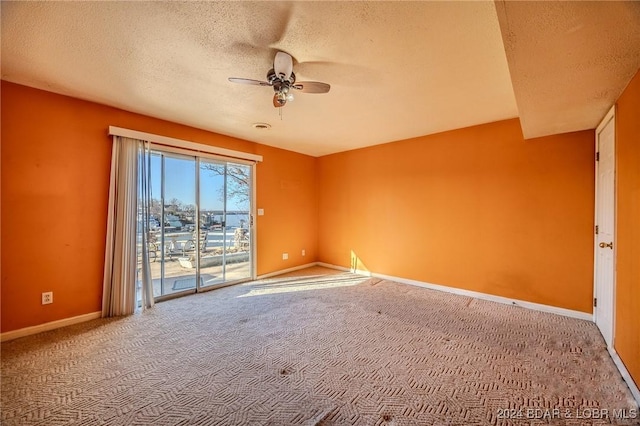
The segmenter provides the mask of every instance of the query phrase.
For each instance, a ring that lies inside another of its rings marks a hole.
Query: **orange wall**
[[[640,71],[638,71],[618,101],[616,115],[616,151],[617,199],[616,266],[616,314],[614,346],[637,385],[640,387]]]
[[[263,155],[265,161],[257,166],[257,207],[265,209],[265,216],[257,217],[258,275],[317,260],[317,207],[315,158],[212,133],[3,81],[1,89],[2,111],[1,197],[2,242],[1,263],[1,319],[3,332],[101,310],[102,282],[111,145],[106,129],[111,125]],[[54,304],[43,306],[39,301],[43,291],[54,291]],[[290,260],[283,261],[281,252],[289,252]],[[299,256],[302,248],[306,249],[306,257]]]
[[[317,261],[317,222],[318,218],[316,170],[316,158],[305,156],[292,152],[266,146],[260,146],[260,153],[265,158],[258,171],[258,194],[257,207],[265,209],[264,216],[258,216],[259,233],[257,240],[257,248],[259,255],[259,274],[280,270],[294,266]],[[284,261],[281,256],[284,252],[288,253],[289,259]],[[301,253],[303,248],[306,252],[304,258]]]
[[[593,281],[594,131],[585,131],[523,141],[518,119],[514,119],[321,157],[318,164],[319,194],[319,261],[349,267],[356,256],[359,268],[379,273],[592,313]]]

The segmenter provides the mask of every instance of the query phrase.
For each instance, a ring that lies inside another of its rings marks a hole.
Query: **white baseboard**
[[[593,322],[593,314],[547,305],[515,299],[479,292],[425,282],[361,270],[351,270],[345,267],[329,264],[322,262],[317,262],[318,266],[345,271],[350,271],[360,275],[378,278],[411,285],[450,293],[514,306],[570,317]]]
[[[374,273],[370,273],[370,276],[435,290],[474,298],[484,300],[540,311],[593,322],[593,314],[547,305],[517,299],[513,299],[495,295],[473,291],[424,282],[381,274]]]
[[[617,353],[614,348],[608,347],[608,351],[611,357],[623,378],[625,382],[628,386],[637,404],[640,406],[640,390],[631,376],[627,369],[622,360]]]
[[[96,319],[101,317],[102,313],[99,311],[63,319],[32,326],[10,331],[0,334],[0,342],[3,342],[31,335],[51,330]]]
[[[256,279],[259,280],[268,278],[279,275],[311,267],[316,266],[317,266],[317,262],[312,262],[310,263],[309,263],[293,267],[281,270],[275,271],[265,274],[257,276]]]
[[[344,267],[336,265],[334,265],[322,262],[316,262],[316,266],[324,267],[326,268],[338,270],[347,272],[351,272],[351,269]]]

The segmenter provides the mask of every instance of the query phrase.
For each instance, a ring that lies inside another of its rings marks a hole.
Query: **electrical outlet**
[[[283,253],[282,258],[284,260],[288,260],[288,253]]]
[[[306,253],[305,249],[302,249],[302,253],[301,251],[302,256],[306,256]]]
[[[53,292],[43,292],[42,295],[42,305],[49,304],[53,303]]]

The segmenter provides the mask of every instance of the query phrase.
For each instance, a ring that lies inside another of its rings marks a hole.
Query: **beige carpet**
[[[94,321],[2,344],[1,420],[3,425],[191,425],[367,425],[640,424],[640,418],[622,420],[638,409],[603,345],[603,340],[592,323],[420,288],[343,273],[323,276],[326,270],[312,269],[289,276],[230,287],[160,303],[153,310],[127,318]],[[596,413],[604,419],[578,419]]]

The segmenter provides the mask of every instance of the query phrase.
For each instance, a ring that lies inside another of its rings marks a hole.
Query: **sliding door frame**
[[[262,155],[245,152],[214,146],[207,144],[164,136],[116,126],[109,126],[107,135],[125,137],[147,142],[157,150],[162,151],[182,153],[197,158],[208,158],[217,159],[227,162],[233,162],[247,165],[251,167],[250,197],[251,202],[249,222],[250,252],[250,276],[247,280],[257,279],[257,242],[256,204],[257,200],[256,193],[256,164],[263,161]],[[246,281],[242,280],[212,287],[211,289]],[[168,295],[154,300],[162,300],[172,297]],[[198,207],[198,217],[196,222],[199,227],[199,202]],[[197,260],[198,272],[200,259]],[[164,217],[164,200],[162,213]],[[196,281],[196,289],[198,286],[198,281]],[[165,251],[164,246],[160,249]]]
[[[224,185],[224,219],[226,224],[226,204],[227,178],[226,174],[228,163],[245,165],[250,167],[249,197],[250,201],[249,216],[249,262],[250,272],[248,277],[204,287],[200,287],[200,249],[196,250],[196,269],[195,288],[158,296],[153,299],[158,302],[198,292],[204,292],[249,281],[255,280],[257,275],[256,254],[256,223],[255,219],[256,213],[256,162],[238,158],[170,146],[150,142],[149,150],[165,154],[192,157],[195,162],[195,186],[196,216],[195,220],[196,230],[200,231],[200,178],[199,174],[201,159],[207,159],[223,163],[225,168]],[[161,162],[162,173],[161,193],[163,215],[164,213],[164,161],[164,154]],[[226,274],[224,262],[226,238],[223,238],[223,277],[226,281]],[[164,281],[164,267],[160,278]],[[164,222],[160,225],[164,228]],[[164,241],[162,241],[163,247],[164,252]]]

